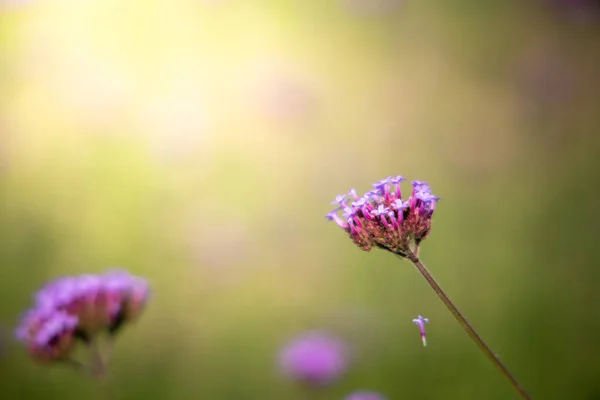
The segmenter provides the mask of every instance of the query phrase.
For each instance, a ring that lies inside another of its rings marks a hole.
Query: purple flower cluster
[[[345,400],[386,400],[386,398],[380,394],[375,392],[367,391],[356,391],[345,398]]]
[[[50,282],[40,289],[35,298],[35,306],[26,313],[16,332],[17,338],[28,346],[32,356],[38,361],[47,362],[67,359],[78,338],[87,344],[97,334],[103,331],[113,335],[127,322],[134,320],[140,315],[149,296],[149,288],[145,280],[120,270],[114,270],[101,275],[86,275],[63,277]]]
[[[400,183],[406,179],[401,176],[384,178],[375,183],[372,190],[359,197],[354,189],[347,194],[337,196],[333,204],[337,205],[336,209],[327,214],[326,218],[334,221],[347,232],[355,244],[363,250],[368,251],[375,247],[381,248],[402,256],[406,256],[409,245],[414,242],[417,246],[429,234],[431,227],[431,220],[436,202],[440,199],[433,195],[429,186],[426,182],[418,181],[412,181],[412,191],[407,200],[403,200]]]
[[[349,364],[350,358],[348,349],[345,343],[339,339],[326,333],[313,331],[306,333],[294,340],[280,352],[280,366],[284,373],[291,379],[302,383],[312,387],[319,387],[332,383],[342,375],[346,370]]]

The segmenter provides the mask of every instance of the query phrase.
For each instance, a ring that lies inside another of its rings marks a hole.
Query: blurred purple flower
[[[42,287],[35,296],[35,306],[26,313],[16,331],[16,338],[27,345],[33,358],[39,361],[46,362],[68,359],[72,348],[78,338],[86,343],[94,339],[95,335],[103,331],[113,335],[127,322],[135,320],[141,313],[149,296],[149,289],[146,281],[121,270],[114,270],[102,275],[85,275],[65,277],[54,280]]]
[[[338,379],[347,369],[350,361],[349,352],[346,344],[341,340],[326,333],[320,332],[309,332],[294,340],[280,352],[279,359],[280,366],[283,372],[291,379],[313,387],[317,387],[329,384]]]
[[[369,391],[356,391],[351,394],[344,399],[345,400],[386,400],[386,398],[382,395],[378,393]]]
[[[332,220],[349,234],[354,243],[363,250],[368,251],[374,247],[388,250],[400,256],[406,256],[411,242],[417,245],[428,236],[431,228],[431,219],[437,202],[440,198],[433,195],[428,184],[422,181],[412,181],[413,189],[408,199],[403,201],[399,183],[405,180],[402,176],[384,178],[373,185],[374,189],[363,195],[360,201],[353,202],[350,207],[346,206],[340,218],[338,208],[328,214],[327,219]]]

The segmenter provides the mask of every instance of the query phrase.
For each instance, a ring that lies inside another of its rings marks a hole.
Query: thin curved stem
[[[407,252],[407,257],[415,266],[423,276],[438,296],[450,311],[480,349],[511,383],[523,399],[532,400],[529,395],[498,357],[483,340],[437,283],[431,274],[415,253],[409,249]]]
[[[102,353],[99,347],[97,338],[90,343],[90,350],[92,361],[92,375],[97,379],[102,380],[106,378],[107,369],[106,367],[106,363],[102,357]]]
[[[86,373],[90,373],[90,367],[75,359],[69,357],[62,360],[62,362],[78,371]]]
[[[103,399],[110,400],[114,398],[108,379],[108,363],[109,363],[112,350],[112,340],[110,339],[107,347],[102,351],[98,337],[90,343],[90,353],[92,360],[92,365],[91,372],[93,377],[98,382]]]

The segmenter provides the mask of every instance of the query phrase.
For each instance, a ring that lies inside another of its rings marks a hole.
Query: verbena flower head
[[[354,191],[345,195],[337,195],[335,203],[339,206],[329,213],[326,218],[335,222],[348,233],[353,242],[361,249],[368,251],[375,247],[384,249],[405,257],[411,243],[417,245],[428,236],[431,229],[431,219],[437,202],[439,198],[433,195],[427,182],[413,181],[411,195],[405,200],[403,199],[400,184],[405,178],[401,176],[385,178],[373,184],[373,189],[359,198]]]
[[[25,343],[34,359],[46,362],[68,359],[75,341],[80,340],[86,343],[93,339],[98,333],[106,332],[112,335],[125,323],[136,319],[141,312],[149,296],[149,289],[145,280],[131,275],[124,271],[111,271],[103,275],[84,275],[65,277],[51,281],[39,290],[35,297],[35,305],[24,316],[16,332],[17,339]]]
[[[370,391],[356,391],[351,394],[344,399],[345,400],[386,400],[386,398],[382,395],[378,393]]]
[[[331,383],[338,379],[346,370],[350,360],[348,348],[342,340],[322,332],[309,332],[294,340],[280,352],[279,359],[280,366],[284,373],[291,379],[312,387],[317,387],[326,385]]]

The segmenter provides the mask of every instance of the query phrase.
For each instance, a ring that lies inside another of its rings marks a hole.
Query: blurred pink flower
[[[279,361],[282,371],[291,379],[307,385],[311,387],[317,387],[333,383],[336,380],[345,372],[348,367],[350,360],[348,347],[342,340],[327,333],[315,331],[311,331],[303,334],[294,340],[282,350],[279,356]]]

